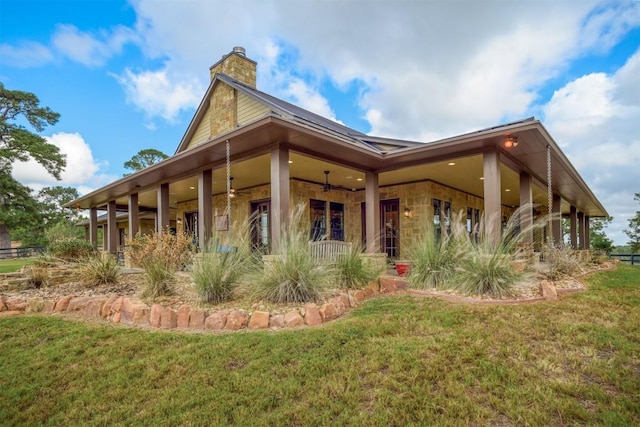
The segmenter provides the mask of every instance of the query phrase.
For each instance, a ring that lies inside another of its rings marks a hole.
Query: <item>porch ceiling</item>
[[[301,124],[270,116],[238,129],[115,182],[75,201],[73,206],[86,209],[93,206],[103,206],[110,200],[115,200],[120,205],[126,205],[129,194],[138,192],[140,206],[156,207],[156,189],[160,183],[169,183],[170,203],[197,199],[197,175],[204,169],[213,168],[213,193],[224,193],[226,189],[225,140],[231,140],[233,188],[239,190],[268,183],[270,179],[270,150],[280,143],[290,148],[290,174],[292,178],[323,184],[325,179],[324,170],[330,170],[329,180],[331,184],[357,190],[364,189],[364,178],[367,171],[378,172],[381,186],[429,180],[481,197],[483,193],[482,176],[482,153],[491,149],[500,149],[502,162],[501,171],[503,204],[513,206],[519,205],[519,173],[524,170],[534,178],[534,201],[546,205],[546,150],[548,145],[553,148],[552,170],[554,192],[586,214],[592,216],[607,215],[605,211],[540,123],[536,121],[474,133],[385,153],[381,153],[365,145],[355,145],[343,135],[337,135],[312,125]],[[501,146],[505,135],[517,136],[520,143],[508,151]]]

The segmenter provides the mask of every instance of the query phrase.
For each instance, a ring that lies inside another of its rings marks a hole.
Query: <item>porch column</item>
[[[280,238],[282,230],[287,229],[289,221],[290,172],[289,169],[289,150],[279,145],[271,149],[271,210],[272,220],[270,226],[271,230],[271,252],[277,254],[280,249]]]
[[[556,246],[563,244],[562,235],[561,222],[562,218],[561,209],[561,199],[559,195],[553,194],[552,209],[552,229],[553,241]]]
[[[584,213],[582,212],[578,212],[577,214],[578,226],[579,242],[580,242],[579,246],[577,245],[576,244],[576,249],[588,249],[585,245],[585,222]]]
[[[169,210],[169,183],[164,183],[159,186],[157,190],[157,202],[156,231],[160,232],[170,225]]]
[[[578,249],[577,228],[577,210],[575,206],[570,206],[570,244],[572,249]],[[582,240],[582,234],[581,237]]]
[[[107,239],[107,250],[112,253],[117,251],[117,243],[118,231],[116,219],[116,204],[115,200],[110,200],[107,205],[107,236],[104,237]]]
[[[520,175],[520,228],[522,235],[522,242],[526,244],[533,244],[533,211],[532,182],[532,178],[528,173],[522,172]]]
[[[93,207],[89,211],[89,240],[95,249],[97,249],[98,237],[97,214],[97,208]]]
[[[198,178],[198,237],[199,247],[201,251],[205,250],[212,234],[213,215],[212,212],[212,169],[202,170]]]
[[[483,153],[484,195],[484,212],[485,230],[486,236],[491,236],[496,239],[499,238],[501,231],[501,186],[500,163],[500,154],[496,151]]]
[[[139,199],[138,197],[138,193],[133,193],[129,195],[128,206],[129,238],[131,239],[135,237],[138,233],[139,229],[139,208],[138,203]]]
[[[381,251],[380,244],[380,207],[379,184],[379,174],[368,171],[365,176],[365,219],[366,227],[365,231],[366,241],[366,253],[378,253]]]
[[[582,249],[590,249],[590,218],[587,214],[584,217],[585,234],[584,235],[584,248]]]

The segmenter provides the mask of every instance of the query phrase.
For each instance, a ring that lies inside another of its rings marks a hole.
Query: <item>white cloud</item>
[[[97,35],[82,31],[73,25],[63,24],[57,26],[52,38],[52,42],[56,49],[70,59],[90,67],[103,65],[111,56],[120,52],[124,44],[134,41],[137,38],[131,30],[123,26],[119,26],[109,31],[102,31]]]
[[[14,162],[12,174],[15,179],[37,191],[44,187],[57,185],[81,188],[97,188],[115,179],[114,177],[101,174],[100,170],[105,169],[108,165],[102,164],[94,159],[90,147],[78,133],[57,133],[45,138],[48,142],[58,147],[61,153],[66,156],[66,166],[59,181],[52,176],[40,165],[33,158],[26,162]]]
[[[195,108],[199,104],[204,89],[196,79],[175,78],[170,76],[167,70],[134,72],[127,68],[123,74],[115,77],[125,90],[127,101],[151,117],[159,116],[172,123],[181,111]],[[148,124],[152,129],[154,124]]]
[[[4,64],[7,65],[20,68],[25,68],[44,65],[53,61],[54,57],[49,48],[39,43],[35,42],[25,41],[16,46],[12,46],[4,43],[0,45],[0,56]]]
[[[595,73],[582,76],[558,89],[544,108],[546,124],[554,138],[564,147],[569,158],[616,221],[608,228],[607,233],[618,245],[628,240],[622,231],[639,208],[632,195],[640,190],[640,122],[640,101],[638,79],[640,72],[640,49],[620,69],[611,74]]]

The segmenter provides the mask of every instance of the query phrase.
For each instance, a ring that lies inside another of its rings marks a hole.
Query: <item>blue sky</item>
[[[58,183],[31,162],[14,164],[14,177],[36,190],[47,185],[69,185],[84,194],[123,175],[123,163],[140,150],[153,147],[172,155],[208,85],[209,67],[235,46],[245,46],[248,56],[258,62],[258,89],[373,135],[429,141],[531,116],[539,118],[615,220],[606,232],[619,245],[628,241],[622,231],[640,206],[632,199],[640,187],[640,1],[463,1],[263,0],[216,1],[200,0],[0,0],[0,79],[8,89],[34,92],[43,104],[62,114],[59,123],[42,133],[67,154],[68,167]]]

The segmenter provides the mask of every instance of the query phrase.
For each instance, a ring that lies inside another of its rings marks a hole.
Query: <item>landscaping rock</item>
[[[76,312],[84,310],[85,306],[87,305],[89,301],[89,297],[75,297],[70,300],[66,312]]]
[[[396,281],[394,277],[386,276],[384,276],[380,278],[380,292],[383,293],[391,293],[396,291]]]
[[[21,298],[16,297],[12,298],[8,298],[5,300],[5,304],[7,308],[8,311],[24,311],[26,308],[26,301]]]
[[[356,302],[361,302],[365,300],[367,295],[366,294],[364,290],[356,290],[353,294],[354,299],[355,297]]]
[[[70,296],[65,296],[56,302],[54,309],[54,312],[61,312],[66,311],[73,296],[69,295]]]
[[[0,318],[15,316],[19,315],[23,313],[23,311],[11,310],[7,311],[5,310],[6,311],[0,312]]]
[[[55,300],[46,300],[44,301],[43,312],[45,312],[50,313],[54,311],[55,306],[56,302]]]
[[[5,302],[6,298],[4,295],[0,295],[0,312],[6,311],[7,309]]]
[[[252,314],[248,324],[248,328],[253,330],[258,329],[265,329],[269,327],[269,321],[270,313],[266,311],[254,311]]]
[[[190,317],[191,307],[186,305],[182,305],[178,310],[177,317],[177,327],[180,328],[188,328],[189,324]]]
[[[90,317],[99,318],[101,317],[102,309],[109,297],[103,296],[99,296],[90,298],[88,302],[82,311],[86,316]]]
[[[323,321],[324,322],[335,319],[335,318],[339,317],[339,314],[337,309],[335,305],[331,303],[325,303],[320,307],[319,311]]]
[[[160,327],[164,329],[176,329],[177,325],[178,316],[176,311],[168,307],[163,307],[161,313],[161,322]]]
[[[247,314],[239,310],[234,310],[228,315],[226,323],[224,329],[227,330],[234,331],[246,328],[248,323],[249,319]]]
[[[550,300],[557,300],[558,298],[557,291],[556,287],[552,281],[541,281],[539,287],[540,285],[540,294],[541,294],[543,298]]]
[[[25,312],[30,313],[37,313],[43,311],[44,309],[45,302],[43,298],[34,298],[27,301],[25,309]]]
[[[150,307],[138,298],[132,297],[128,297],[123,299],[120,311],[120,322],[124,323],[128,323],[136,325],[147,325],[149,322]]]
[[[205,319],[207,318],[207,314],[204,310],[198,309],[193,309],[190,311],[188,327],[194,329],[205,329]]]
[[[271,316],[269,322],[269,327],[274,329],[283,328],[285,324],[285,319],[284,321],[285,316],[281,314],[276,314],[278,315]]]
[[[309,326],[314,326],[318,325],[322,323],[322,319],[320,315],[319,310],[316,304],[310,303],[304,306],[305,310],[304,322]]]
[[[109,317],[111,321],[115,323],[119,323],[121,320],[121,312],[122,306],[124,302],[124,297],[118,297],[113,303],[109,311]]]
[[[223,311],[218,311],[214,312],[206,318],[205,322],[205,328],[211,330],[218,331],[222,330],[225,326],[227,319],[228,315],[227,311],[221,310]]]
[[[153,304],[150,311],[149,320],[149,324],[154,327],[160,327],[161,321],[161,315],[163,307],[161,305],[157,304]]]
[[[284,325],[287,327],[296,327],[304,325],[304,320],[297,310],[295,310],[288,312],[284,317]]]
[[[110,295],[102,308],[101,315],[104,318],[106,318],[113,314],[111,311],[112,307],[114,303],[119,297],[116,295]]]

